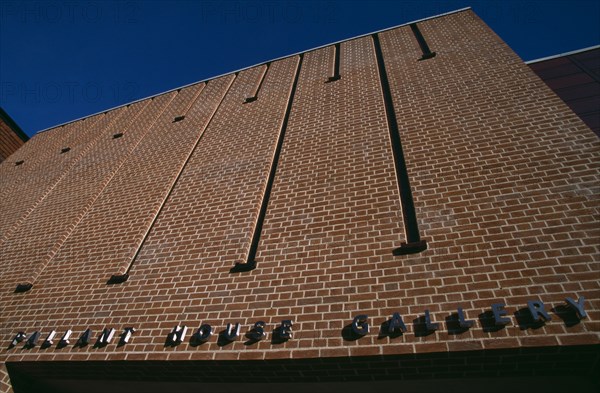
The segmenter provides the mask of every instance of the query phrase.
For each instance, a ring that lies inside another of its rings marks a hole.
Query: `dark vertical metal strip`
[[[428,45],[416,23],[411,23],[410,27],[414,35],[417,40],[422,51],[422,57],[418,60],[424,60],[432,58],[436,56],[436,53],[431,51]]]
[[[249,251],[247,259],[245,263],[236,263],[230,270],[231,273],[238,272],[254,270],[256,266],[256,260],[255,260],[264,221],[272,189],[279,159],[283,144],[296,91],[303,59],[303,54],[300,54],[295,76],[281,128],[271,167],[259,213],[255,226]]]
[[[209,127],[214,117],[228,93],[233,83],[237,77],[238,73],[236,72],[234,77],[231,81],[220,102],[219,102],[199,137],[192,148],[178,174],[177,175],[161,205],[149,227],[142,241],[141,241],[124,274],[113,274],[108,281],[107,284],[116,284],[124,282],[129,278],[129,274],[137,259],[141,250],[162,210],[166,204],[179,180],[186,167],[197,147],[203,138],[204,134]],[[202,92],[201,90],[193,101],[194,102],[198,99]],[[210,81],[205,83],[207,84],[211,82]]]
[[[374,33],[373,37],[377,61],[387,120],[391,141],[396,173],[400,196],[406,237],[406,243],[401,243],[401,247],[394,250],[394,255],[399,255],[419,252],[427,249],[427,243],[420,238],[417,219],[407,169],[399,133],[397,119],[395,113],[389,82],[384,62],[383,55],[378,35]]]
[[[340,71],[340,43],[336,43],[334,49],[334,66],[333,75],[328,78],[327,82],[331,82],[339,80],[341,78]]]
[[[260,91],[264,81],[266,78],[267,73],[269,69],[271,62],[267,62],[266,64],[266,68],[253,95],[254,96],[248,97],[245,99],[245,103],[247,103],[255,101],[258,99],[258,95]]]

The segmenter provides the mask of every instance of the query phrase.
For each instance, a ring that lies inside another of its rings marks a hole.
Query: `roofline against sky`
[[[526,61],[525,60],[525,64],[531,64],[557,58],[576,54],[600,48],[600,45],[594,45],[596,46],[592,46],[576,50],[563,53],[545,57],[537,59]]]
[[[142,98],[88,115],[62,123],[37,131],[36,134],[51,130],[65,125],[91,117],[102,113],[106,113],[113,110],[165,94],[215,79],[228,75],[236,73],[272,62],[280,60],[320,49],[343,42],[365,37],[412,24],[445,16],[469,10],[473,7],[465,7],[459,9],[436,15],[404,23],[372,32],[344,39],[316,47],[262,62],[233,71],[228,72],[198,81],[149,96]]]
[[[0,107],[0,119],[4,121],[8,126],[23,142],[27,142],[29,138],[27,135],[15,121]]]

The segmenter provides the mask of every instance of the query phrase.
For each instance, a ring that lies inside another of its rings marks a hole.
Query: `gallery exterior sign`
[[[543,324],[552,319],[543,302],[538,300],[529,300],[525,311],[529,320],[536,324]],[[396,312],[381,327],[380,335],[396,336],[406,333],[408,330],[402,316]],[[503,303],[493,303],[487,312],[490,316],[491,322],[497,328],[488,331],[498,330],[512,322]],[[370,333],[369,315],[359,314],[354,317],[347,329],[354,339],[362,337]],[[23,342],[25,348],[30,349],[38,345],[41,335],[41,331],[36,331],[29,336],[23,331],[19,331],[13,338],[9,347],[12,348]],[[57,348],[63,348],[71,344],[72,330],[67,330],[57,342],[55,339],[57,331],[51,330],[39,347],[45,349],[50,347],[56,343]],[[578,320],[588,317],[585,308],[585,297],[579,297],[577,301],[567,296],[562,307],[568,309]],[[293,320],[282,320],[273,330],[273,342],[283,342],[292,338]],[[189,339],[191,345],[200,345],[210,340],[214,333],[214,327],[204,322]],[[177,325],[167,335],[166,346],[176,346],[186,341],[186,337],[189,330],[186,325]],[[257,342],[267,337],[267,324],[263,321],[256,321],[244,336],[252,342]],[[228,323],[225,329],[219,333],[219,340],[230,342],[237,340],[240,336],[241,327],[240,323]],[[432,322],[429,310],[425,309],[423,315],[415,321],[419,320],[420,330],[426,334],[432,333],[439,329],[440,324]],[[469,329],[475,325],[475,320],[467,320],[463,309],[459,306],[453,315],[456,326],[464,331]],[[112,342],[117,331],[113,328],[106,327],[97,338],[94,347],[104,347]],[[84,347],[92,343],[93,333],[89,327],[79,337],[74,343],[74,347]],[[124,327],[117,345],[123,345],[128,344],[136,331],[135,327]]]

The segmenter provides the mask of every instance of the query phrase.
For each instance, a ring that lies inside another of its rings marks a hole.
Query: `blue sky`
[[[469,6],[526,61],[600,44],[600,2],[583,0],[426,1],[408,0],[337,1],[333,0],[272,1],[50,1],[37,2],[0,0],[0,104],[29,136],[43,129],[135,100],[265,61],[325,44]]]

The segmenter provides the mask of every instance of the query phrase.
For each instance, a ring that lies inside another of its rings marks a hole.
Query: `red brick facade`
[[[336,46],[332,45],[203,82],[37,134],[13,158],[0,167],[3,195],[23,195],[19,202],[2,198],[0,276],[2,390],[11,391],[6,369],[23,384],[22,371],[62,361],[76,369],[84,364],[118,364],[156,376],[155,361],[180,361],[184,368],[216,368],[252,360],[281,371],[271,381],[288,376],[285,360],[297,366],[305,359],[326,370],[329,358],[351,365],[354,359],[376,359],[367,379],[378,380],[378,369],[388,370],[380,379],[405,379],[419,373],[420,356],[450,356],[469,370],[468,354],[519,354],[525,365],[546,348],[558,357],[563,346],[573,361],[586,358],[585,368],[564,359],[582,375],[589,375],[598,356],[600,308],[599,221],[600,140],[470,9],[416,23],[435,57],[419,61],[423,52],[409,25],[378,33],[383,62],[379,63],[373,35],[340,42],[339,80],[327,81],[335,70]],[[385,103],[389,97],[394,110],[420,235],[428,247],[422,252],[398,256],[393,251],[408,239],[403,188],[399,185]],[[466,375],[447,362],[423,371],[421,378]],[[533,324],[527,306],[530,300],[543,302],[552,320]],[[394,313],[400,313],[409,331],[387,337],[384,326]],[[358,314],[367,314],[371,331],[363,337],[352,336],[350,325]],[[17,332],[42,333],[35,347],[24,349],[26,340],[8,348]],[[189,340],[201,324],[211,324],[215,334],[202,345]],[[265,321],[266,339],[254,343],[244,336],[257,321]],[[510,323],[495,327],[491,309],[494,303],[503,303]],[[240,337],[231,342],[218,337],[228,323],[241,323]],[[585,297],[586,318],[578,318],[564,300]],[[293,338],[278,339],[276,329],[284,319],[293,321]],[[168,336],[176,325],[190,328],[183,342],[171,345]],[[116,328],[115,338],[108,345],[94,345],[104,328]],[[458,307],[474,325],[464,329],[453,328]],[[230,271],[236,264],[249,262],[255,238],[255,270]],[[88,327],[94,332],[90,346],[73,345]],[[119,336],[127,326],[137,329],[128,343],[118,346]],[[347,365],[345,373],[325,372],[327,378],[363,375]],[[426,308],[439,329],[431,332],[422,323]],[[69,344],[59,349],[57,343],[68,328],[74,331]],[[280,381],[313,382],[309,372]],[[385,67],[391,98],[382,90],[381,67]],[[413,359],[414,374],[401,370],[403,359]],[[52,345],[42,345],[51,329],[58,332]],[[564,364],[555,361],[545,370],[565,370]],[[509,367],[503,375],[524,374]],[[536,347],[532,356],[523,348]]]

